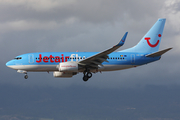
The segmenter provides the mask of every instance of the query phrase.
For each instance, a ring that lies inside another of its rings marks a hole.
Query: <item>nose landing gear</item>
[[[24,77],[26,80],[28,77],[27,72]]]
[[[21,70],[16,71],[19,73],[21,73],[25,74],[24,77],[26,80],[28,78],[27,71]]]

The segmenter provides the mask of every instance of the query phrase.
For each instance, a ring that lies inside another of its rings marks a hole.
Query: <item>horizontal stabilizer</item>
[[[155,57],[160,56],[168,51],[172,49],[173,48],[170,48],[163,50],[153,53],[146,55],[146,57]]]

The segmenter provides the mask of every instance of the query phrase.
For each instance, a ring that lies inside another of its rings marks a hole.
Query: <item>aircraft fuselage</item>
[[[12,60],[7,63],[9,67],[10,67],[17,70],[34,71],[58,71],[57,66],[59,63],[71,61],[77,61],[77,62],[87,58],[93,55],[99,53],[97,52],[43,52],[41,53],[30,53],[21,55]],[[152,62],[160,59],[160,55],[159,57],[149,58],[151,57],[146,57],[145,54],[141,53],[136,53],[114,52],[108,55],[110,56],[107,59],[108,62],[106,62],[106,61],[101,64],[104,66],[99,67],[98,71],[109,71],[120,70],[138,66]]]

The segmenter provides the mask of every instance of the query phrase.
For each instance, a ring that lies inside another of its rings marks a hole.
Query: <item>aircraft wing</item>
[[[119,47],[123,46],[124,43],[126,39],[126,37],[128,33],[129,32],[126,32],[120,42],[116,45],[106,50],[94,55],[83,60],[78,62],[78,64],[84,66],[88,67],[97,68],[100,66],[98,65],[103,66],[102,64],[104,61],[109,62],[107,61],[108,55],[109,54],[113,52],[119,48]]]

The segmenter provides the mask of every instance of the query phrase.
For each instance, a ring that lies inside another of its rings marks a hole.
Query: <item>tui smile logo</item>
[[[151,44],[149,40],[152,38],[148,37],[147,37],[143,39],[147,40],[148,45],[151,47],[156,47],[159,43],[159,39],[155,44]],[[161,34],[159,34],[158,37],[161,37]]]

